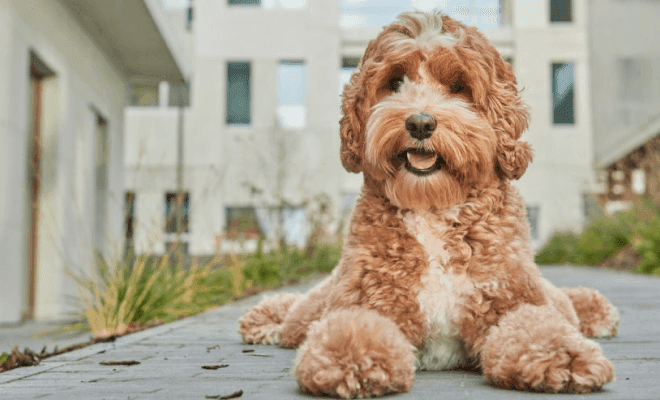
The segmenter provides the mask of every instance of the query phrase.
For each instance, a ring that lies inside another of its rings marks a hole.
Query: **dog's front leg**
[[[536,306],[525,304],[503,316],[496,326],[491,327],[486,336],[481,353],[481,363],[486,380],[497,386],[512,389],[555,392],[585,393],[599,390],[603,385],[614,379],[614,371],[612,363],[603,356],[599,344],[584,337],[575,326],[570,323],[550,305]]]
[[[246,312],[239,320],[239,332],[246,343],[255,344],[279,344],[283,347],[296,348],[305,338],[310,323],[319,319],[325,307],[325,299],[328,295],[335,280],[335,271],[333,274],[327,277],[304,295],[291,293],[278,294],[264,298],[261,302]]]
[[[355,307],[330,312],[311,326],[306,340],[299,350],[295,364],[295,374],[301,391],[317,395],[323,394],[348,398],[381,396],[388,393],[405,392],[411,389],[414,378],[414,347],[394,322],[375,311],[363,308]]]
[[[279,335],[279,343],[282,347],[289,348],[296,348],[306,339],[309,328],[312,323],[320,319],[327,308],[328,298],[336,282],[336,267],[332,275],[329,276],[311,290],[298,302],[291,308],[281,325]]]

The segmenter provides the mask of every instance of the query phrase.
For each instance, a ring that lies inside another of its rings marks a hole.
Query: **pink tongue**
[[[407,158],[411,166],[416,169],[420,170],[424,170],[432,168],[436,162],[437,158],[436,154],[425,155],[414,153],[409,151],[407,154]]]

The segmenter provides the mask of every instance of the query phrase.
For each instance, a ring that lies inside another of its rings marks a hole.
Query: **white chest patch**
[[[426,317],[429,330],[424,349],[417,354],[417,368],[431,370],[448,369],[460,366],[464,363],[466,357],[455,322],[458,318],[458,313],[466,296],[474,286],[465,276],[448,273],[445,268],[451,256],[445,247],[444,237],[448,229],[448,223],[429,212],[423,211],[415,211],[399,215],[411,235],[416,238],[425,250],[430,268],[422,277],[422,287],[418,294],[418,299],[421,311]]]

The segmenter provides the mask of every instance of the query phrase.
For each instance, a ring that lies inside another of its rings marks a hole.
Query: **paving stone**
[[[203,399],[207,396],[226,395],[242,390],[241,399],[284,399],[311,398],[299,392],[291,371],[296,352],[273,346],[254,346],[243,344],[237,332],[237,320],[243,312],[261,299],[262,295],[218,308],[197,316],[123,337],[112,343],[103,343],[48,359],[38,366],[17,369],[0,374],[0,399]],[[560,266],[542,268],[542,273],[559,286],[586,286],[598,289],[615,303],[621,314],[621,324],[617,338],[598,340],[604,352],[615,364],[617,380],[605,386],[602,392],[588,395],[556,395],[562,399],[621,399],[660,399],[660,278],[593,268]],[[480,374],[466,371],[419,371],[411,392],[392,397],[399,399],[522,399],[549,398],[547,394],[503,390],[487,385]],[[304,292],[314,285],[314,281],[281,290],[293,292]],[[103,366],[100,361],[140,361],[137,365]],[[215,370],[204,370],[202,365],[229,365]],[[255,350],[244,354],[244,349]]]

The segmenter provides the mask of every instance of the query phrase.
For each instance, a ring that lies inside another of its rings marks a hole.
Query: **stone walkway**
[[[120,338],[116,342],[99,344],[48,359],[37,366],[16,369],[0,374],[0,399],[204,399],[208,396],[227,396],[242,391],[241,399],[272,399],[311,398],[300,393],[291,371],[295,351],[271,346],[251,346],[243,344],[237,332],[237,320],[245,310],[260,300],[261,295],[224,306],[200,315]],[[660,278],[601,269],[573,267],[543,267],[543,274],[559,286],[586,286],[598,289],[618,306],[621,316],[619,335],[614,339],[600,341],[605,354],[615,365],[617,380],[607,385],[602,392],[588,395],[553,395],[502,390],[486,385],[479,374],[456,371],[446,372],[419,372],[411,392],[392,397],[399,399],[522,399],[546,397],[565,399],[660,399]],[[308,282],[282,291],[305,292],[315,282]],[[205,365],[217,369],[203,369]]]

